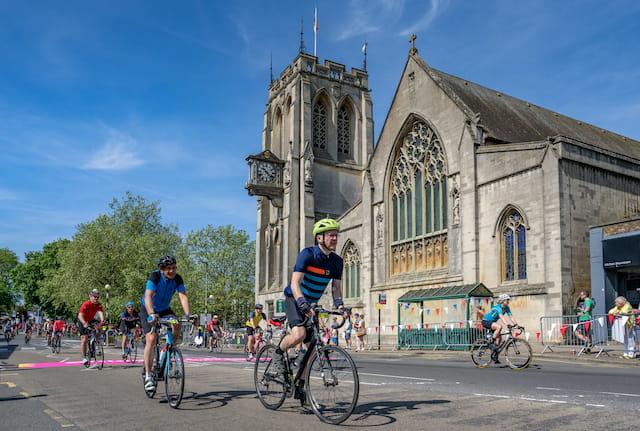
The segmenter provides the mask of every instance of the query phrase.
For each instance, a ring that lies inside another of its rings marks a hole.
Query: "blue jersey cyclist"
[[[291,333],[284,337],[273,355],[273,373],[280,373],[284,372],[283,354],[291,347],[301,342],[307,343],[310,341],[304,324],[307,318],[313,316],[314,312],[311,304],[318,302],[330,282],[332,286],[332,293],[335,306],[339,309],[343,308],[341,285],[343,266],[343,259],[335,253],[339,229],[339,225],[335,220],[326,218],[321,220],[314,224],[312,232],[315,240],[315,246],[306,248],[299,253],[293,272],[290,285],[285,288],[285,309],[287,320],[291,329]]]
[[[152,326],[159,317],[175,315],[170,306],[173,295],[177,292],[182,307],[185,315],[190,315],[190,306],[182,278],[177,272],[176,260],[173,256],[165,255],[158,262],[158,270],[151,272],[146,283],[145,292],[141,300],[140,319],[143,331],[146,336],[146,343],[144,353],[145,379],[145,390],[150,391],[155,390],[156,380],[152,373],[153,367],[154,346],[158,335],[153,330]],[[173,329],[176,338],[180,336],[178,324]]]
[[[124,360],[126,357],[126,347],[128,342],[128,338],[135,328],[140,325],[140,320],[139,313],[135,310],[133,301],[129,301],[126,305],[125,311],[122,312],[120,316],[120,322],[119,329],[122,334],[122,356]]]
[[[495,343],[491,346],[494,351],[493,360],[498,363],[495,350],[500,344],[501,340],[501,333],[502,329],[508,326],[516,326],[517,322],[513,317],[509,306],[510,296],[506,294],[501,294],[498,298],[497,302],[483,317],[482,324],[484,328],[492,330]]]

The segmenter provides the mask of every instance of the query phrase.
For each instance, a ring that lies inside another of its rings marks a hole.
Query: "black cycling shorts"
[[[306,318],[301,312],[296,301],[293,297],[286,296],[285,303],[285,312],[288,323],[290,328],[300,326],[304,326],[306,322]],[[308,343],[311,339],[311,331],[307,328],[306,334],[305,338],[303,342]]]
[[[144,334],[148,334],[152,329],[152,327],[147,320],[148,314],[145,307],[143,307],[139,313],[141,327]],[[175,315],[171,308],[161,311],[155,313],[160,317],[164,317],[172,315]]]
[[[88,335],[90,334],[90,330],[89,328],[85,328],[81,321],[79,320],[77,320],[76,326],[77,326],[79,334],[82,336]],[[93,320],[93,321],[89,323],[97,323],[100,321]],[[49,336],[49,331],[48,334]]]
[[[137,321],[131,321],[121,320],[119,328],[120,332],[125,335],[132,332],[135,329]]]
[[[482,320],[482,325],[485,329],[492,330],[492,328],[491,327],[494,322],[491,322],[486,320]]]

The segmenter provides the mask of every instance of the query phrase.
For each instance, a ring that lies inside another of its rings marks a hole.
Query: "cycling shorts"
[[[301,312],[296,301],[293,297],[286,296],[285,303],[285,312],[288,323],[290,328],[300,326],[304,326],[307,320],[305,316]],[[311,338],[311,331],[307,328],[305,338],[302,342],[306,343],[310,342]]]
[[[486,320],[482,320],[482,325],[485,329],[492,330],[492,327],[491,327],[494,322],[493,322]]]
[[[152,331],[152,327],[147,320],[148,316],[147,311],[144,306],[139,313],[141,327],[142,327],[143,334],[147,334]],[[171,308],[158,312],[157,310],[156,313],[159,317],[164,317],[172,315],[175,315]]]

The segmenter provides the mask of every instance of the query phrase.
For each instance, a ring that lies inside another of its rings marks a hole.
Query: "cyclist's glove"
[[[301,313],[303,314],[307,314],[311,309],[311,304],[304,297],[296,298],[296,302]]]

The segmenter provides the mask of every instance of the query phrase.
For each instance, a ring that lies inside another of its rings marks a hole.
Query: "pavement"
[[[528,369],[515,372],[501,365],[479,370],[472,365],[467,352],[380,352],[353,353],[360,379],[360,395],[356,411],[342,426],[354,428],[460,430],[492,430],[506,428],[517,430],[584,430],[585,426],[619,430],[636,429],[640,394],[640,370],[635,363],[574,358],[570,353],[560,357],[536,356]],[[255,429],[310,430],[334,428],[320,422],[310,411],[291,399],[278,411],[265,410],[256,397],[253,381],[253,364],[246,362],[238,351],[215,354],[185,347],[186,371],[185,399],[178,410],[171,409],[163,399],[164,391],[161,386],[155,399],[147,399],[142,390],[139,365],[120,364],[118,349],[106,349],[107,359],[113,361],[101,370],[86,369],[74,364],[79,358],[77,340],[64,340],[61,355],[52,355],[41,340],[35,339],[30,346],[0,344],[0,428],[15,430],[49,429],[118,430],[125,428],[164,430],[174,429],[209,430]],[[25,367],[24,364],[51,364],[44,367]]]

